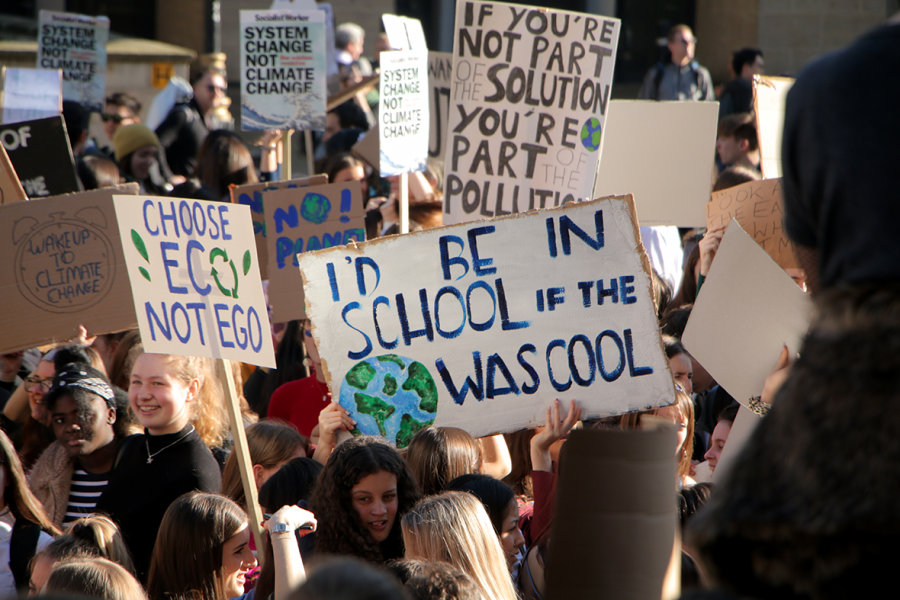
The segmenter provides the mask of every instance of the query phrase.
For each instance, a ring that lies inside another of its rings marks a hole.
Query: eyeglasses
[[[27,392],[34,392],[39,386],[44,393],[46,393],[52,388],[53,378],[41,379],[29,377],[25,379],[24,385]]]
[[[208,85],[207,87],[208,91],[215,93],[216,92],[221,92],[222,94],[226,94],[227,88],[225,87],[221,87],[213,85]]]
[[[124,120],[134,118],[132,117],[124,117],[118,114],[114,114],[102,113],[101,118],[103,122],[108,122],[112,121],[115,125],[120,125]]]

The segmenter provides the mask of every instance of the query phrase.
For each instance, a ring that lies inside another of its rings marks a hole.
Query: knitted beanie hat
[[[160,143],[156,134],[145,125],[140,123],[133,124],[120,127],[116,132],[113,139],[116,160],[119,161],[123,158],[144,147],[151,146],[160,147]]]

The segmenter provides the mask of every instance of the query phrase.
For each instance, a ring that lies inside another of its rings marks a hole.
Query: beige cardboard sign
[[[699,227],[705,223],[703,208],[710,195],[715,151],[718,104],[713,102],[669,102],[612,100],[608,109],[609,114],[603,138],[603,152],[594,186],[594,197],[627,193],[634,194],[640,226],[670,226]]]
[[[761,159],[760,168],[764,179],[782,177],[781,156],[782,135],[783,133],[786,96],[794,82],[794,78],[758,76],[754,76],[753,84],[754,96],[754,107]]]
[[[5,149],[0,143],[0,205],[24,201],[28,199]]]
[[[90,334],[101,334],[132,328],[137,325],[112,198],[115,189],[103,189],[0,206],[0,253],[6,260],[0,261],[0,293],[4,300],[4,308],[0,313],[0,353],[30,348],[47,343],[70,339],[77,335],[78,326],[83,324]]]
[[[266,212],[266,225],[269,263],[267,271],[269,276],[268,296],[274,323],[306,318],[303,284],[296,255],[313,250],[318,250],[365,240],[365,218],[359,182],[354,181],[299,189],[289,189],[265,192]]]
[[[260,272],[262,280],[268,279],[267,274],[268,257],[267,252],[264,207],[264,192],[275,190],[323,185],[328,183],[327,175],[321,174],[306,178],[251,184],[231,188],[231,199],[233,203],[246,205],[250,207],[253,222],[253,226],[259,260]]]
[[[781,178],[759,181],[751,181],[738,186],[712,193],[711,200],[706,206],[707,228],[727,225],[731,218],[735,218],[744,230],[784,269],[800,267],[795,255],[793,242],[787,237],[783,227],[784,206],[783,199],[783,188]]]
[[[732,219],[695,303],[682,339],[687,350],[729,394],[746,407],[750,398],[760,394],[766,378],[774,366],[784,345],[792,355],[798,351],[808,328],[813,306],[812,301],[751,237]]]

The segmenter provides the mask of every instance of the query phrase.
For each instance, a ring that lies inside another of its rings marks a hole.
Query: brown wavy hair
[[[421,496],[420,488],[411,471],[395,449],[376,437],[362,436],[345,441],[334,450],[320,476],[310,501],[310,509],[316,516],[319,526],[316,533],[316,550],[320,553],[350,555],[378,563],[384,562],[397,556],[384,557],[381,547],[363,526],[357,512],[352,505],[351,490],[364,477],[383,471],[393,474],[397,477],[398,509],[393,527],[385,543],[402,548],[401,516],[414,506]]]

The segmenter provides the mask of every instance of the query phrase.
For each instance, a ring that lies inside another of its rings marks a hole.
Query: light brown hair
[[[121,566],[107,559],[94,557],[75,559],[59,563],[54,567],[46,585],[47,592],[61,592],[106,600],[147,600],[147,595],[135,577]]]
[[[475,439],[468,433],[460,429],[451,427],[435,427],[420,430],[412,439],[407,449],[406,461],[419,483],[425,495],[437,494],[444,490],[447,484],[458,476],[471,473],[480,473],[482,466],[482,453]]]

